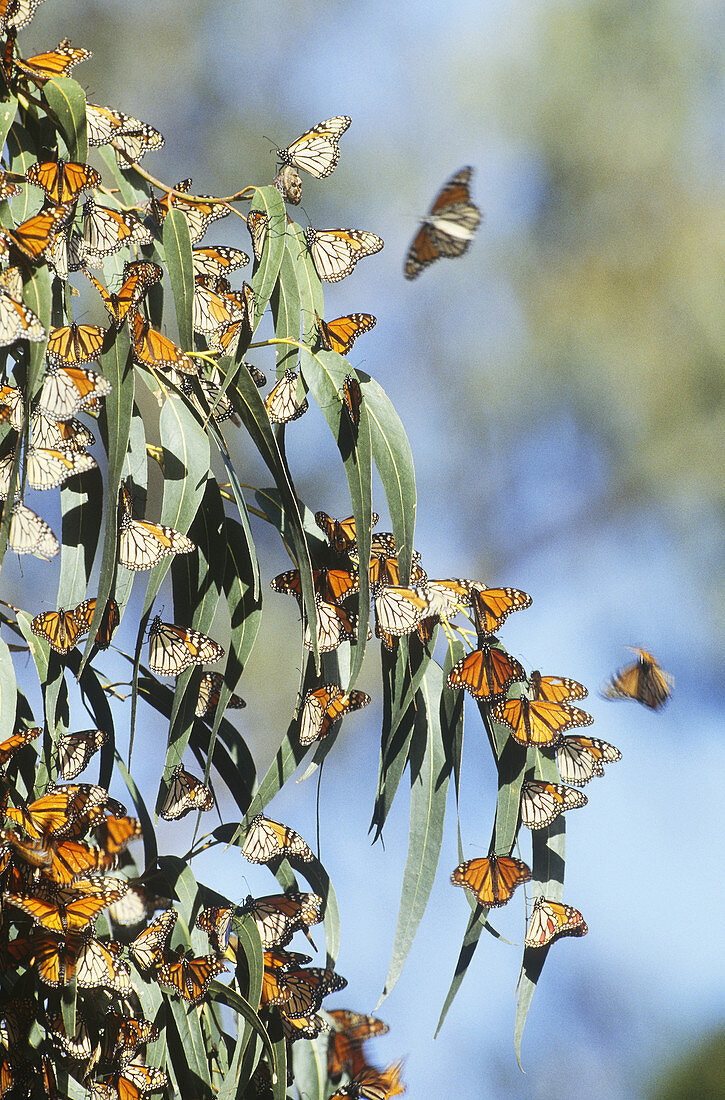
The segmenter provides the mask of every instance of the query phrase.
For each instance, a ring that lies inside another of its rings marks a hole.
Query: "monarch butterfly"
[[[129,885],[128,891],[124,897],[109,907],[108,915],[114,924],[127,928],[136,926],[153,914],[155,908],[165,907],[154,905],[153,896],[137,885]]]
[[[299,1039],[313,1039],[323,1032],[330,1031],[329,1025],[319,1016],[315,1014],[291,1018],[284,1013],[284,1004],[279,1009],[283,1033],[288,1042],[293,1043]]]
[[[480,905],[487,909],[505,905],[510,899],[517,886],[531,880],[531,871],[523,861],[515,858],[500,856],[490,856],[485,858],[476,858],[460,864],[451,874],[451,882],[468,890],[475,895]]]
[[[192,1006],[200,1004],[206,998],[210,982],[220,973],[225,972],[227,968],[225,962],[212,955],[194,957],[181,953],[174,961],[166,962],[160,967],[157,977],[159,984],[168,988],[178,994]]]
[[[201,196],[192,200],[167,192],[161,199],[152,199],[149,205],[149,209],[159,225],[162,223],[172,205],[184,215],[188,223],[192,245],[198,243],[212,222],[227,217],[231,210],[226,204],[215,201],[212,196]],[[193,181],[189,178],[175,184],[173,191],[188,192]]]
[[[160,810],[160,815],[167,820],[176,820],[195,810],[204,811],[211,810],[214,806],[214,798],[210,789],[201,781],[185,770],[182,766],[178,765],[169,776],[167,792]]]
[[[305,232],[304,237],[318,276],[321,280],[332,282],[340,281],[352,272],[358,260],[378,252],[383,248],[384,242],[380,237],[371,232],[349,229],[315,230],[310,226]]]
[[[271,1005],[281,1005],[288,999],[289,993],[284,983],[284,976],[293,968],[312,961],[310,957],[296,952],[290,952],[280,949],[268,949],[263,952],[263,980],[261,998],[261,1003]]]
[[[356,574],[346,569],[325,568],[320,570],[312,569],[312,578],[315,591],[325,601],[331,603],[338,603],[355,594],[359,591],[359,580]],[[300,605],[302,600],[302,590],[299,570],[294,569],[283,572],[271,580],[270,586],[275,592],[293,594]]]
[[[0,743],[0,767],[4,767],[7,762],[22,748],[38,737],[42,731],[40,727],[31,727],[19,730],[1,742]]]
[[[109,856],[117,855],[124,851],[131,840],[136,839],[142,835],[140,822],[136,818],[112,815],[105,818],[95,831],[95,836],[101,849]]]
[[[124,264],[123,277],[124,281],[118,292],[108,292],[102,285],[86,268],[82,269],[90,281],[95,286],[102,299],[105,308],[111,321],[116,328],[120,329],[130,309],[138,303],[148,288],[161,280],[163,272],[160,266],[147,260]]]
[[[95,438],[90,430],[77,419],[57,420],[40,411],[32,413],[31,424],[30,443],[31,447],[43,449],[54,449],[70,451],[81,451],[95,443]]]
[[[356,525],[354,515],[342,520],[333,519],[322,510],[316,512],[314,517],[317,525],[325,534],[332,549],[339,554],[346,554],[357,545]],[[371,527],[375,527],[379,520],[378,513],[371,512]]]
[[[240,910],[240,914],[251,916],[257,927],[263,948],[283,947],[290,942],[295,931],[302,928],[306,930],[322,920],[322,900],[317,894],[291,892],[286,894],[281,894],[255,898],[248,896],[245,903]]]
[[[192,260],[194,275],[216,276],[247,265],[250,259],[248,255],[241,250],[230,246],[223,245],[199,247],[192,249]]]
[[[24,422],[23,413],[23,393],[19,388],[2,384],[0,387],[0,406],[8,411],[8,417],[3,417],[3,421],[8,420],[11,427],[17,430],[21,430]]]
[[[327,322],[315,312],[319,342],[324,349],[334,351],[344,356],[351,348],[358,336],[372,329],[376,323],[375,316],[364,313],[354,313],[350,315],[344,315]]]
[[[99,626],[93,643],[100,649],[108,648],[113,634],[120,621],[120,613],[117,603],[113,598],[109,598],[101,617]],[[97,601],[95,597],[86,600],[76,608],[75,614],[77,619],[85,624],[84,633],[90,630],[95,612]]]
[[[75,366],[97,359],[102,349],[107,331],[98,325],[72,325],[51,329],[48,340],[47,357],[53,365]]]
[[[149,665],[153,672],[168,676],[175,676],[193,664],[216,663],[224,656],[225,649],[203,633],[162,622],[158,614],[152,622],[149,632]]]
[[[573,907],[538,896],[534,901],[533,909],[524,942],[527,947],[544,947],[558,937],[563,935],[582,936],[589,931],[580,911]]]
[[[341,1009],[331,1009],[326,1012],[332,1019],[334,1028],[329,1038],[327,1056],[327,1068],[328,1076],[334,1083],[345,1073],[354,1078],[368,1065],[363,1046],[364,1042],[376,1036],[386,1034],[389,1030],[388,1025],[379,1019],[349,1010]]]
[[[37,8],[45,0],[4,0],[2,7],[2,15],[0,19],[0,30],[4,33],[6,29],[11,28],[17,30],[28,24],[31,20]]]
[[[185,535],[170,527],[132,519],[131,496],[122,485],[120,491],[122,512],[119,539],[119,563],[131,571],[149,570],[166,556],[178,553],[190,553],[196,549],[196,544]]]
[[[13,247],[27,259],[37,263],[45,250],[52,245],[55,236],[61,228],[63,222],[67,215],[65,208],[53,207],[42,211],[23,222],[12,231],[0,226],[0,241],[6,248]]]
[[[108,108],[86,104],[86,114],[89,146],[98,146],[112,144],[118,165],[123,169],[128,169],[130,161],[136,163],[149,151],[156,151],[164,145],[164,139],[160,132],[152,126],[124,113]]]
[[[531,606],[532,600],[530,595],[514,588],[487,588],[481,584],[476,582],[471,585],[471,599],[477,630],[480,634],[496,633],[505,620],[512,612],[525,609]]]
[[[37,924],[59,934],[83,931],[104,909],[125,892],[125,884],[118,881],[117,898],[105,894],[73,896],[73,891],[69,889],[58,891],[58,901],[47,900],[38,896],[23,896],[6,893],[3,901],[25,913]]]
[[[396,587],[400,585],[400,576],[398,558],[387,554],[371,553],[369,575],[371,585],[391,586]],[[415,552],[410,571],[410,585],[415,586],[424,585],[427,579],[427,574],[416,559],[420,558],[419,553]]]
[[[554,702],[564,702],[582,699],[588,695],[588,689],[578,682],[566,677],[550,676],[542,676],[538,670],[533,670],[529,679],[529,689],[533,699]]]
[[[71,46],[69,39],[64,38],[53,51],[50,51],[24,59],[15,57],[15,68],[28,77],[41,84],[52,78],[68,76],[76,65],[92,56],[91,52],[83,48],[75,48]]]
[[[102,267],[104,259],[114,254],[122,248],[131,245],[145,245],[153,243],[153,234],[139,219],[127,212],[110,209],[96,204],[93,198],[88,198],[83,207],[83,234],[85,259],[92,267]]]
[[[321,122],[304,133],[286,148],[277,150],[277,157],[283,165],[290,166],[303,170],[316,178],[325,178],[334,170],[339,158],[339,139],[351,124],[351,119],[347,116],[337,116]]]
[[[59,767],[62,777],[68,781],[72,780],[84,770],[95,753],[107,742],[108,734],[99,729],[64,734],[58,741],[59,761]]]
[[[469,185],[473,169],[466,166],[449,179],[435,199],[428,214],[424,219],[407,253],[404,272],[407,279],[415,279],[423,269],[441,257],[453,258],[463,254],[469,246],[481,219],[480,211],[471,201]]]
[[[572,735],[561,739],[555,750],[558,769],[563,782],[583,786],[596,776],[604,776],[604,764],[615,762],[621,759],[621,753],[617,748],[603,740],[579,735]]]
[[[288,994],[284,1002],[284,1013],[291,1018],[311,1015],[321,1007],[322,1001],[329,993],[340,991],[348,985],[347,980],[332,969],[314,967],[312,968],[294,968],[284,973],[283,984]]]
[[[296,371],[290,368],[286,370],[267,397],[264,403],[271,423],[286,423],[296,420],[307,411],[309,405],[305,397],[299,402],[297,396],[297,388],[298,376]]]
[[[430,605],[424,588],[411,589],[407,587],[374,585],[371,590],[375,608],[376,620],[376,630],[396,637],[408,634],[415,630],[418,624],[429,612]]]
[[[195,711],[195,717],[207,717],[215,713],[220,697],[220,692],[225,679],[221,673],[207,672],[201,679]],[[233,693],[226,704],[226,708],[239,709],[246,707],[245,700]]]
[[[210,335],[233,322],[241,319],[241,312],[236,302],[227,295],[219,292],[213,284],[218,277],[202,275],[195,277],[195,282],[193,302],[192,321],[194,331],[203,335]]]
[[[50,860],[42,866],[41,876],[66,886],[71,886],[80,879],[85,879],[90,875],[108,870],[115,865],[115,859],[99,849],[77,841],[65,839],[58,841],[48,841],[47,853]],[[32,852],[20,852],[17,846],[13,845],[20,858],[34,866],[37,865],[38,849]]]
[[[549,826],[563,811],[582,807],[587,804],[588,798],[581,792],[565,785],[538,780],[528,780],[522,784],[520,810],[522,824],[531,829],[539,829]]]
[[[178,917],[176,909],[170,908],[151,921],[134,940],[129,947],[129,953],[139,968],[143,972],[151,971],[161,965],[165,952],[167,943],[170,937]]]
[[[129,1058],[135,1055],[140,1047],[155,1040],[160,1034],[159,1029],[156,1025],[145,1019],[120,1015],[115,1012],[108,1012],[104,1019],[104,1040],[103,1049],[104,1057],[111,1059],[118,1059],[123,1062],[127,1062]]]
[[[0,286],[0,346],[6,346],[12,344],[17,340],[24,339],[34,342],[39,342],[44,340],[46,336],[45,329],[39,318],[27,305],[4,288]]]
[[[136,308],[132,307],[127,314],[130,325],[134,359],[138,364],[151,368],[160,368],[171,372],[178,371],[184,374],[196,375],[198,371],[192,359],[173,342],[161,333],[150,327],[149,322],[143,319]]]
[[[508,727],[514,740],[525,746],[533,745],[538,747],[551,746],[557,743],[565,730],[575,727],[583,727],[593,724],[593,718],[586,712],[569,704],[543,701],[531,701],[524,696],[498,702],[491,711],[491,716],[497,721]]]
[[[54,236],[51,242],[42,254],[48,265],[58,278],[67,282],[69,272],[74,272],[83,268],[85,260],[85,244],[81,234],[65,226],[61,226]]]
[[[347,374],[343,380],[342,395],[343,403],[351,423],[354,430],[357,431],[360,421],[361,409],[363,402],[363,396],[359,381],[353,374]]]
[[[337,648],[343,641],[355,639],[357,616],[352,613],[348,613],[344,608],[324,600],[317,594],[315,598],[316,616],[316,637],[318,649],[320,653],[330,652]],[[313,648],[309,624],[307,622],[303,639],[304,646],[308,649]]]
[[[42,189],[48,200],[57,206],[73,203],[82,192],[98,187],[102,180],[99,172],[85,164],[60,159],[42,162],[35,162],[28,167],[25,174],[29,183]]]
[[[37,946],[35,960],[42,982],[55,987],[69,983],[74,976],[79,988],[107,988],[123,994],[131,991],[129,972],[124,963],[117,960],[122,946],[114,941],[103,941],[81,935],[70,935],[60,942],[53,934],[45,933],[36,937]]]
[[[400,1079],[404,1061],[400,1060],[381,1071],[373,1066],[365,1065],[353,1079],[350,1083],[344,1086],[331,1096],[329,1100],[340,1100],[345,1097],[351,1097],[355,1100],[386,1100],[405,1091],[405,1086]]]
[[[318,688],[308,691],[305,697],[300,721],[299,740],[301,745],[308,745],[327,736],[330,731],[342,718],[346,714],[364,707],[370,703],[370,696],[362,691],[344,692],[341,686],[334,684],[325,684]]]
[[[204,415],[213,417],[216,423],[220,423],[235,416],[233,405],[227,395],[221,393],[220,388],[215,382],[201,375],[197,379],[189,375],[182,375],[180,381],[180,389],[183,394],[190,398],[195,407],[201,410]],[[196,391],[197,387],[201,389],[204,401],[200,402]],[[213,377],[219,377],[219,373],[213,370]]]
[[[32,488],[40,490],[48,490],[59,486],[72,477],[95,468],[97,464],[92,456],[77,451],[39,448],[30,447],[27,452],[27,484]],[[0,497],[7,497],[9,490],[13,456],[10,455],[0,461]]]
[[[31,629],[34,634],[47,640],[52,648],[58,653],[66,654],[75,646],[80,637],[87,633],[89,629],[86,618],[82,612],[78,614],[79,610],[83,608],[83,604],[79,604],[77,608],[71,611],[60,610],[41,613],[31,620]]]
[[[66,1032],[61,1013],[55,1015],[49,1014],[48,1021],[50,1028],[50,1039],[56,1049],[60,1049],[66,1056],[79,1061],[89,1059],[93,1052],[93,1047],[85,1021],[78,1020],[76,1029],[73,1035],[69,1036]]]
[[[43,560],[48,560],[58,554],[59,550],[58,540],[47,523],[34,512],[18,501],[13,507],[8,539],[8,545],[11,550],[20,555],[30,553]]]
[[[233,908],[213,907],[207,907],[198,914],[196,921],[196,927],[205,931],[216,951],[222,953],[227,950],[231,929],[231,920],[234,913]]]
[[[258,210],[251,210],[247,216],[247,225],[252,241],[253,252],[256,262],[260,261],[266,239],[269,221],[268,216],[265,212]]]
[[[300,835],[287,826],[267,818],[260,813],[252,821],[241,849],[242,855],[252,863],[266,863],[273,859],[280,857],[308,862],[314,860],[314,854]]]
[[[85,835],[89,828],[101,823],[105,816],[105,808],[110,807],[112,813],[125,814],[125,808],[120,802],[111,798],[106,790],[100,786],[85,784],[70,784],[51,787],[46,794],[24,808],[8,806],[5,810],[5,816],[22,827],[26,834],[33,839],[53,840],[63,838],[77,838]]]
[[[21,187],[14,183],[8,180],[5,172],[0,170],[0,201],[8,199],[21,193]]]
[[[452,688],[464,687],[475,699],[495,700],[504,695],[511,683],[526,680],[525,671],[518,661],[497,648],[487,645],[466,656],[453,667],[447,678],[447,685]]]
[[[38,408],[47,415],[58,420],[67,420],[83,409],[88,409],[91,403],[111,392],[111,383],[101,374],[87,368],[51,363],[46,372],[45,378],[38,401]]]
[[[631,698],[651,709],[658,709],[665,705],[670,697],[675,678],[661,668],[652,654],[636,647],[628,647],[639,656],[636,662],[621,669],[613,676],[603,690],[604,697],[612,699],[621,698]]]

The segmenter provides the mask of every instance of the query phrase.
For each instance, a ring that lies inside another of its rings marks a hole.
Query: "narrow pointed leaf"
[[[44,96],[57,117],[63,132],[63,137],[71,160],[85,165],[88,159],[88,151],[85,92],[77,81],[68,77],[57,77],[46,82],[43,88]]]
[[[188,220],[182,212],[172,206],[163,223],[163,232],[162,236],[166,262],[174,298],[180,346],[187,351],[193,349],[192,323],[193,314],[194,280],[191,240]]]

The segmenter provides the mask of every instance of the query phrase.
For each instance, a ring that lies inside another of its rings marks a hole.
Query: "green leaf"
[[[115,334],[112,346],[101,356],[103,371],[112,388],[105,400],[101,418],[101,430],[108,460],[104,499],[106,514],[103,551],[97,591],[97,603],[84,655],[83,667],[90,652],[109,597],[115,589],[114,581],[116,572],[118,540],[117,505],[122,472],[129,440],[134,400],[134,371],[130,351],[130,342],[127,329],[123,328]]]
[[[448,1012],[467,970],[474,953],[482,932],[487,925],[487,913],[480,906],[476,906],[475,912],[471,913],[457,962],[453,979],[445,1000],[439,1019],[434,1038],[438,1035]]]
[[[17,684],[11,654],[5,641],[0,638],[0,728],[7,734],[15,728],[18,693]]]
[[[401,973],[431,892],[441,851],[450,768],[447,761],[440,720],[440,708],[444,685],[442,670],[435,662],[428,665],[417,695],[418,702],[411,756],[411,795],[409,845],[403,881],[399,913],[390,966],[379,1005],[391,992]]]
[[[121,474],[122,480],[126,478],[130,479],[134,505],[138,510],[138,515],[145,514],[148,461],[146,449],[146,438],[143,417],[134,401],[129,432],[127,449]],[[114,593],[122,617],[131,594],[134,580],[137,574],[133,571],[124,568],[116,571]]]
[[[50,329],[51,317],[51,278],[47,265],[34,269],[30,279],[24,283],[23,300],[42,322],[47,333]],[[45,358],[46,344],[42,342],[33,342],[29,344],[30,358],[27,375],[25,396],[26,418],[31,403],[41,386],[45,372]]]
[[[158,851],[154,827],[149,813],[142,796],[119,754],[116,753],[116,764],[127,787],[131,796],[135,810],[141,824],[144,849],[145,866],[149,868],[154,866],[158,855]]]
[[[281,264],[279,278],[274,288],[270,301],[276,339],[281,341],[290,340],[298,344],[300,337],[300,296],[294,262],[289,253],[289,237],[286,242]],[[296,345],[282,342],[276,345],[277,378],[281,377],[285,370],[294,366],[298,353]]]
[[[43,89],[43,94],[59,121],[70,159],[85,165],[88,158],[86,103],[84,90],[74,79],[66,77],[57,77],[46,82]]]
[[[373,455],[386,497],[391,517],[400,569],[401,584],[408,577],[412,556],[416,509],[416,488],[412,452],[401,421],[390,400],[377,382],[361,372],[357,371],[371,428]]]
[[[103,483],[100,470],[95,468],[72,478],[61,487],[62,539],[60,562],[60,575],[56,607],[70,610],[86,596],[99,538],[102,517]]]
[[[255,194],[250,207],[251,212],[258,210],[267,214],[268,222],[265,244],[261,259],[251,279],[251,285],[256,298],[255,315],[255,328],[264,313],[278,279],[284,251],[286,232],[286,210],[280,193],[273,185],[255,189]]]
[[[304,1096],[306,1100],[323,1100],[327,1094],[328,1082],[327,1063],[327,1048],[329,1040],[327,1033],[323,1033],[312,1041],[298,1041],[291,1048],[295,1085],[299,1091],[300,1096]]]
[[[229,987],[215,981],[210,984],[210,1000],[226,1005],[244,1019],[246,1024],[260,1037],[268,1056],[271,1066],[276,1065],[275,1052],[261,1020],[248,1001]],[[240,1077],[241,1061],[249,1040],[249,1036],[246,1025],[244,1030],[240,1030],[230,1071],[218,1091],[218,1100],[233,1100],[237,1095],[237,1089]]]
[[[11,95],[0,102],[0,146],[4,147],[9,131],[17,114],[18,104],[18,99]]]
[[[148,183],[135,173],[125,173],[121,171],[117,163],[115,154],[111,146],[105,146],[96,148],[95,152],[104,165],[104,177],[108,186],[108,178],[112,179],[114,186],[119,190],[119,198],[125,207],[131,207],[139,204],[149,197],[150,189]]]
[[[188,220],[181,211],[172,207],[164,220],[162,236],[166,263],[168,270],[175,304],[180,346],[187,351],[194,348],[192,331],[194,288],[194,278],[191,241]]]

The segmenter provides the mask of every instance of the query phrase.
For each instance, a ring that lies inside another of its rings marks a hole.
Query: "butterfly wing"
[[[524,696],[499,702],[492,710],[492,717],[509,728],[512,737],[522,745],[549,746],[556,744],[565,730],[575,727],[583,727],[593,724],[593,718],[586,712],[569,704],[539,700],[531,701]]]
[[[224,656],[225,649],[203,633],[161,622],[160,616],[156,616],[149,629],[149,668],[162,675],[174,676],[193,664],[216,663]]]
[[[339,139],[351,124],[351,119],[347,116],[337,116],[330,119],[322,121],[303,134],[286,148],[277,150],[277,156],[283,165],[290,165],[305,171],[316,178],[325,178],[334,170],[339,158]]]
[[[473,893],[484,908],[492,908],[504,905],[508,902],[517,886],[531,880],[531,871],[523,861],[510,857],[492,857],[473,859],[460,864],[451,875],[451,883],[463,887]]]
[[[316,230],[308,228],[305,233],[305,239],[319,278],[324,281],[336,282],[341,280],[351,273],[359,259],[377,252],[383,248],[384,242],[379,236],[370,232],[350,229]]]
[[[615,762],[621,759],[621,752],[614,746],[601,739],[588,737],[581,735],[573,735],[561,739],[555,750],[558,769],[563,782],[583,786],[596,776],[604,776],[604,764]]]
[[[522,824],[531,829],[547,828],[563,811],[583,807],[588,801],[585,795],[572,787],[540,780],[528,780],[522,784],[520,813]]]
[[[266,863],[275,858],[282,856],[308,862],[314,860],[314,854],[300,835],[286,825],[278,823],[259,814],[252,821],[241,850],[245,858],[254,863]]]
[[[474,698],[494,700],[504,695],[512,683],[526,680],[525,671],[518,661],[498,649],[488,646],[469,654],[456,664],[447,677],[447,683],[452,688],[464,687]]]
[[[437,196],[413,241],[406,257],[404,272],[407,279],[415,279],[423,269],[441,257],[455,257],[464,253],[469,246],[481,219],[480,210],[471,202],[469,185],[473,169],[466,167],[454,175],[444,186]]]
[[[567,677],[549,676],[542,676],[538,670],[533,670],[529,679],[529,684],[532,698],[553,702],[564,702],[582,699],[588,695],[588,689],[580,683]]]
[[[535,900],[525,939],[525,946],[537,948],[544,947],[558,937],[565,935],[582,936],[586,934],[588,929],[581,913],[573,907],[539,896]]]

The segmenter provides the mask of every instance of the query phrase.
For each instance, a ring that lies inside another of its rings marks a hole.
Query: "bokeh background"
[[[722,958],[723,539],[725,390],[723,309],[723,7],[710,0],[451,0],[446,4],[373,0],[180,4],[177,0],[47,0],[21,38],[24,54],[51,48],[65,35],[95,54],[75,72],[91,102],[110,105],[154,123],[166,136],[166,147],[143,164],[167,184],[191,174],[196,193],[229,194],[246,184],[272,181],[275,148],[331,114],[352,115],[338,168],[327,181],[305,180],[300,220],[318,227],[355,226],[380,233],[386,248],[325,294],[328,317],[360,309],[377,315],[377,329],[359,340],[349,358],[381,383],[399,411],[414,450],[419,499],[416,542],[431,576],[464,576],[523,588],[534,596],[533,608],[508,620],[501,640],[526,665],[588,683],[595,734],[618,745],[624,758],[586,788],[590,805],[569,815],[565,899],[582,910],[591,930],[584,940],[562,940],[549,955],[524,1033],[522,1075],[513,1052],[513,1020],[524,923],[522,890],[492,921],[510,943],[484,936],[439,1037],[433,1036],[470,910],[447,880],[457,857],[453,801],[435,890],[400,982],[379,1010],[391,1031],[369,1047],[379,1065],[405,1054],[410,1098],[722,1096],[724,1092]],[[371,847],[367,833],[375,790],[380,713],[375,705],[348,720],[324,769],[320,789],[321,855],[339,895],[343,936],[338,968],[350,985],[329,1003],[372,1012],[383,986],[393,940],[407,842],[408,810],[404,779],[381,844]],[[248,709],[230,713],[265,770],[295,707],[300,656],[294,602],[270,593],[258,645],[240,686]],[[485,219],[470,252],[456,263],[441,262],[410,284],[402,276],[404,249],[439,186],[465,163],[474,166],[473,193]],[[287,431],[290,463],[307,506],[346,516],[350,510],[342,469],[319,410],[313,410]],[[466,857],[485,853],[495,805],[495,773],[475,712],[470,713],[465,744],[461,827]],[[599,698],[596,688],[627,659],[626,643],[650,649],[676,678],[675,698],[662,714]],[[274,888],[269,873],[216,850],[193,863],[197,878],[224,886],[236,900]],[[315,777],[284,790],[269,811],[314,840],[317,784]],[[133,768],[154,800],[164,727],[143,709]],[[8,586],[43,585],[51,607],[57,566],[23,563],[24,575],[7,559]],[[261,522],[255,524],[265,581],[290,564],[278,540]],[[243,222],[232,217],[212,227],[207,242],[249,245]],[[194,823],[160,828],[167,851],[184,852]],[[263,486],[268,480],[243,443],[237,450],[244,481]],[[359,685],[379,697],[378,660],[372,653]],[[271,373],[274,355],[264,351],[253,360]]]

